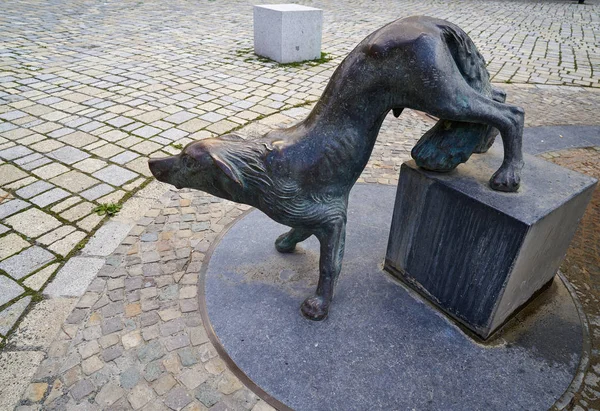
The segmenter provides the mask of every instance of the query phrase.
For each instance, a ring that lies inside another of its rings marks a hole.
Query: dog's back
[[[486,66],[485,60],[478,51],[473,42],[463,30],[450,22],[425,16],[416,16],[395,21],[375,32],[364,40],[360,46],[368,56],[376,60],[388,57],[398,50],[410,50],[415,52],[414,61],[408,52],[410,65],[425,62],[431,63],[431,55],[435,55],[432,49],[439,47],[445,48],[463,79],[469,86],[482,95],[504,103],[505,95],[501,90],[493,89]],[[449,171],[468,159],[473,152],[485,152],[493,141],[497,131],[486,125],[445,120],[441,118],[436,125],[423,136],[412,151],[412,155],[420,167],[438,171]],[[438,58],[432,66],[438,67],[445,62]],[[429,43],[429,46],[422,47],[420,43]],[[406,58],[408,53],[404,52],[401,58]]]
[[[273,131],[267,138],[283,142],[269,157],[275,174],[300,177],[299,186],[334,185],[351,187],[368,162],[383,117],[370,120],[364,114],[380,111],[384,114],[390,109],[410,107],[428,111],[426,105],[435,104],[436,82],[444,83],[449,70],[479,93],[489,97],[492,91],[484,60],[469,37],[459,27],[443,20],[421,16],[406,18],[392,22],[368,36],[348,55],[335,71],[321,98],[307,119],[290,129]],[[487,133],[487,128],[476,124],[444,121],[444,127],[438,127],[420,142],[425,164],[433,159],[429,153],[444,151],[438,150],[440,143],[460,148],[457,158],[465,160]],[[459,163],[443,158],[441,163],[451,163],[453,168]],[[465,140],[472,143],[464,145]],[[444,132],[451,128],[453,132]]]

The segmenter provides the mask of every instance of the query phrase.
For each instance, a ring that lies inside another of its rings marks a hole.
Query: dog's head
[[[178,188],[192,188],[202,190],[218,196],[227,198],[227,193],[237,186],[241,189],[243,185],[242,177],[235,165],[223,154],[227,152],[227,145],[233,143],[227,140],[211,138],[190,143],[179,154],[163,158],[151,158],[148,163],[150,170],[157,180],[173,185]]]

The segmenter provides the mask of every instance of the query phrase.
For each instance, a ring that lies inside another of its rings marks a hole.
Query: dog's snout
[[[154,176],[156,178],[160,181],[166,182],[165,180],[173,166],[174,166],[176,159],[174,155],[173,157],[157,158],[152,158],[148,160],[148,164],[151,172]]]

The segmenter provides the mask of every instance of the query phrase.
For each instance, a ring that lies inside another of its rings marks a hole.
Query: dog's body
[[[431,169],[448,170],[467,160],[473,151],[486,151],[494,134],[493,128],[500,130],[505,150],[505,161],[489,182],[493,189],[516,192],[522,165],[521,144],[523,112],[520,108],[503,104],[504,93],[491,87],[483,59],[467,35],[457,27],[445,21],[426,17],[411,17],[396,21],[369,35],[347,56],[334,73],[321,98],[307,118],[291,128],[274,130],[256,141],[249,142],[230,136],[191,143],[178,156],[150,161],[150,168],[157,179],[182,187],[196,188],[224,198],[256,207],[276,221],[293,228],[276,240],[276,248],[282,252],[292,252],[298,243],[315,234],[321,243],[320,277],[316,295],[305,300],[301,311],[309,318],[318,320],[326,318],[343,257],[348,194],[368,162],[383,120],[391,109],[397,117],[405,107],[424,111],[443,119],[423,137],[412,153],[420,165]]]

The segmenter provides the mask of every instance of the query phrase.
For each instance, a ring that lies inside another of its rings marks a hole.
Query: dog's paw
[[[275,247],[279,253],[291,253],[295,250],[296,244],[296,243],[289,240],[289,233],[284,233],[277,238],[275,242]]]
[[[508,192],[515,192],[519,189],[520,183],[520,173],[522,166],[516,165],[518,166],[508,165],[509,166],[502,165],[500,169],[492,176],[489,183],[491,188],[497,191]]]
[[[319,321],[323,320],[327,317],[328,313],[329,303],[325,301],[323,297],[318,296],[314,296],[306,299],[301,306],[301,311],[304,316],[308,319],[315,321]]]

